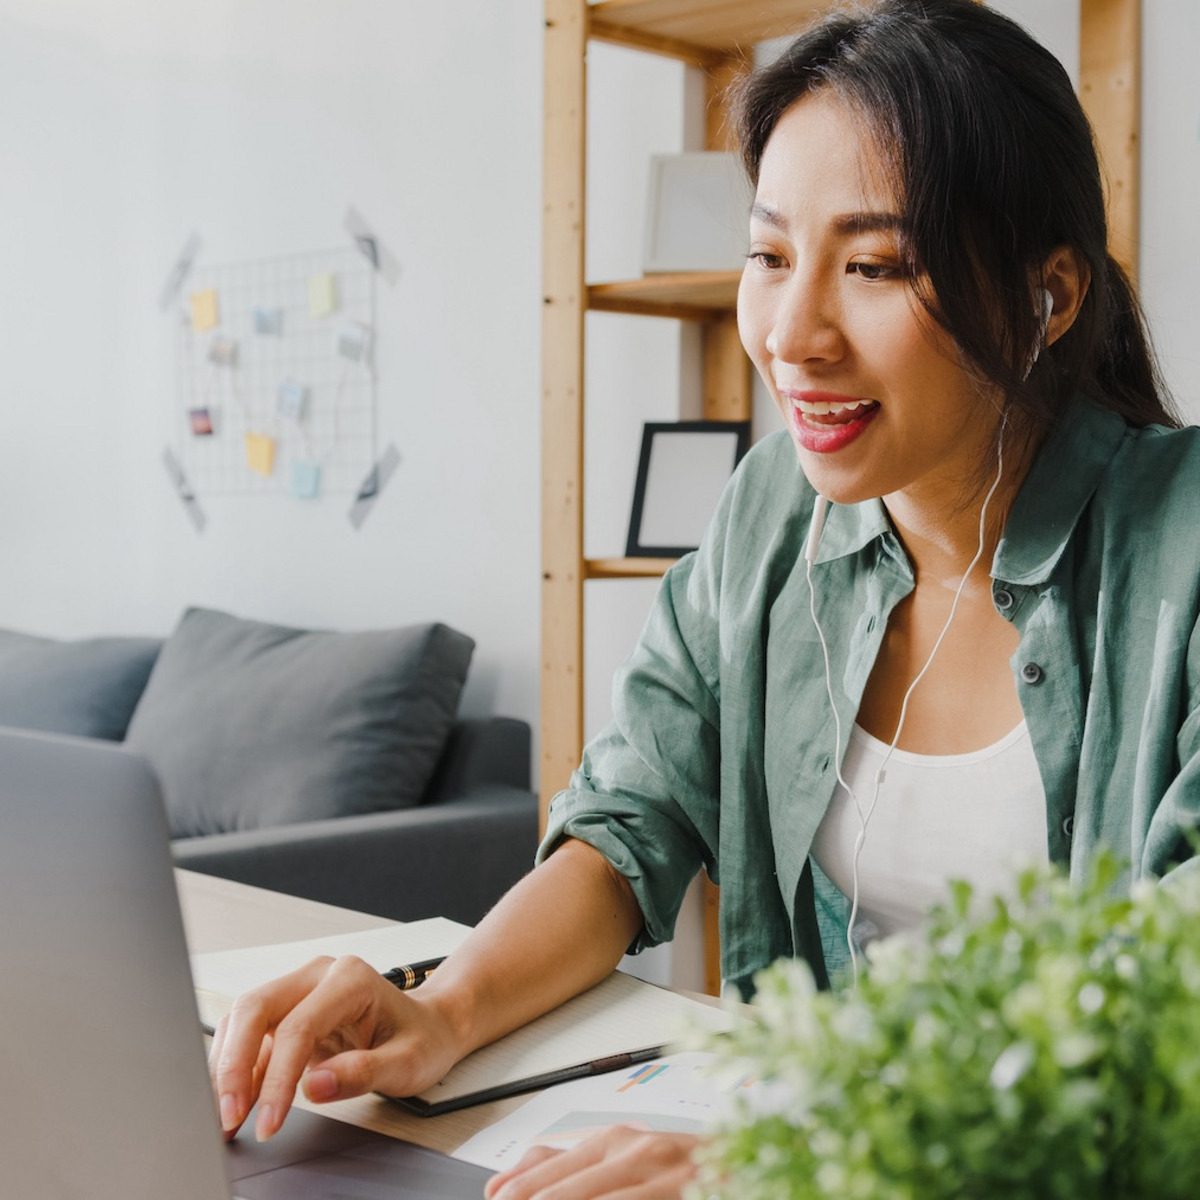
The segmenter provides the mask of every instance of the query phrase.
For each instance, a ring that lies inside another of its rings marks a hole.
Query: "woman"
[[[456,1059],[601,979],[627,950],[669,939],[684,888],[701,864],[722,884],[722,973],[746,995],[755,972],[782,954],[804,955],[821,981],[837,980],[859,940],[912,926],[949,878],[968,878],[984,893],[1004,886],[1009,861],[1049,858],[1079,871],[1100,845],[1115,848],[1137,877],[1166,875],[1189,855],[1184,835],[1200,818],[1200,636],[1200,444],[1161,397],[1133,296],[1108,253],[1101,187],[1089,130],[1062,67],[1013,24],[971,0],[887,0],[859,15],[827,19],[751,80],[741,99],[742,147],[756,190],[738,317],[745,345],[781,410],[788,431],[761,441],[732,480],[702,548],[668,573],[638,648],[617,679],[613,720],[554,804],[539,866],[490,913],[469,942],[419,991],[401,995],[357,961],[317,962],[239,1001],[214,1046],[213,1073],[225,1129],[235,1131],[258,1094],[260,1135],[278,1129],[299,1080],[313,1101],[376,1090],[407,1095],[435,1082]],[[488,1186],[491,1197],[676,1196],[691,1173],[691,1138],[613,1130],[561,1155],[539,1150]]]

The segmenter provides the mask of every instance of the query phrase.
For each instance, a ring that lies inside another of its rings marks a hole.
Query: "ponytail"
[[[1144,315],[1128,276],[1118,262],[1109,255],[1106,262],[1104,293],[1100,306],[1103,318],[1092,356],[1093,363],[1089,378],[1082,380],[1083,387],[1097,403],[1124,418],[1131,426],[1142,427],[1153,424],[1181,427],[1184,423],[1165,389],[1151,346]]]

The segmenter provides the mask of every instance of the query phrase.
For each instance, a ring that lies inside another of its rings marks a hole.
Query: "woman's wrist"
[[[478,1031],[476,1017],[478,1010],[473,988],[457,971],[453,973],[444,966],[435,971],[417,990],[410,993],[412,999],[428,1008],[448,1033],[454,1052],[456,1062],[483,1043]]]

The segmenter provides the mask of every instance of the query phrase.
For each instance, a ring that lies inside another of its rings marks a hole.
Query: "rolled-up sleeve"
[[[577,838],[595,847],[630,881],[645,924],[630,952],[671,940],[684,892],[702,865],[715,875],[720,773],[720,719],[715,649],[717,623],[713,588],[700,581],[708,574],[697,555],[688,555],[667,572],[635,651],[614,679],[613,720],[585,749],[582,763],[551,804],[547,834],[538,852],[539,863],[565,838]]]

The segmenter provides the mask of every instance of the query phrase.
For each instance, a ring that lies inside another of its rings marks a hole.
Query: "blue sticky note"
[[[260,335],[281,336],[283,332],[283,309],[277,308],[255,307],[253,316],[255,332]]]
[[[321,470],[320,466],[314,463],[303,461],[297,461],[292,464],[291,479],[291,491],[293,496],[302,499],[315,499],[319,492]]]

